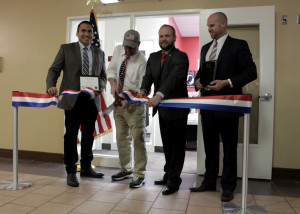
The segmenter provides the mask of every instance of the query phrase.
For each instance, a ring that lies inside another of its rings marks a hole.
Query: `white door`
[[[228,18],[228,26],[258,26],[258,38],[259,50],[257,68],[259,70],[258,81],[256,81],[258,91],[257,95],[253,96],[253,101],[258,101],[257,108],[257,141],[253,144],[249,144],[248,169],[248,178],[267,179],[271,179],[273,147],[273,132],[274,110],[274,79],[275,63],[274,59],[275,55],[275,6],[264,6],[260,7],[228,8],[202,10],[200,13],[200,47],[212,40],[207,30],[207,19],[211,13],[220,11],[225,13]],[[197,173],[202,175],[205,171],[205,156],[200,115],[199,117],[197,156]],[[238,148],[238,176],[242,177],[243,155],[243,145],[239,141]],[[268,93],[273,96],[270,100],[259,98],[259,96],[263,96]],[[222,145],[220,148],[220,168],[222,168]]]

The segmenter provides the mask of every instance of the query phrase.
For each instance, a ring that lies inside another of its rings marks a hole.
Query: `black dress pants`
[[[164,178],[167,182],[167,186],[170,187],[179,188],[182,181],[180,175],[182,171],[184,163],[185,155],[186,144],[187,122],[187,115],[182,118],[175,120],[170,121],[165,119],[159,113],[159,119],[161,135],[164,152],[165,158],[164,172],[165,172]]]
[[[224,154],[223,161],[223,168],[221,180],[221,185],[223,190],[228,190],[233,192],[236,188],[237,172],[237,153],[238,135],[239,117],[216,117],[214,111],[202,111],[201,116],[203,135],[206,158],[205,163],[206,171],[204,177],[203,184],[211,188],[215,188],[218,175],[219,171],[219,157],[220,135],[223,143],[223,150]]]
[[[77,138],[79,129],[81,124],[81,162],[81,168],[85,169],[91,166],[91,162],[93,159],[93,154],[92,149],[94,138],[93,134],[95,129],[95,123],[97,116],[98,112],[95,104],[94,99],[89,100],[89,96],[84,93],[80,93],[74,106],[72,110],[65,110],[65,125],[66,131],[64,137],[64,161],[66,168],[67,173],[75,173],[77,168],[76,164],[78,160],[77,143]]]

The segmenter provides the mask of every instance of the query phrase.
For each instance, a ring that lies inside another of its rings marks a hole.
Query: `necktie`
[[[119,93],[122,92],[123,88],[124,82],[126,71],[127,65],[127,61],[129,57],[127,55],[126,57],[123,61],[120,67],[119,76],[119,80],[118,89]]]
[[[215,41],[215,43],[211,52],[210,56],[209,57],[209,61],[214,60],[215,60],[216,56],[217,48],[217,41]]]
[[[83,75],[89,75],[89,61],[88,52],[87,54],[88,49],[89,48],[85,47],[83,49]]]
[[[161,57],[161,67],[162,67],[164,60],[166,56],[166,54],[164,52]]]

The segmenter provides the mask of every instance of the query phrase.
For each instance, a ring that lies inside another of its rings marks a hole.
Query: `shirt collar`
[[[224,35],[217,40],[218,44],[218,46],[222,44],[223,45],[225,41],[228,36],[228,34],[226,34]]]
[[[130,60],[135,60],[138,56],[140,53],[140,51],[137,51],[137,53],[129,57]],[[123,47],[122,51],[122,55],[124,58],[125,60],[126,56],[125,51]]]
[[[89,51],[89,48],[90,50],[91,44],[87,46],[83,45],[79,40],[78,42],[81,50],[86,47],[87,47]]]

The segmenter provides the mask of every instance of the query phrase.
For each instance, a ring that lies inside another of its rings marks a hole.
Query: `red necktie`
[[[161,67],[162,67],[164,60],[166,56],[166,54],[164,52],[161,57]]]

